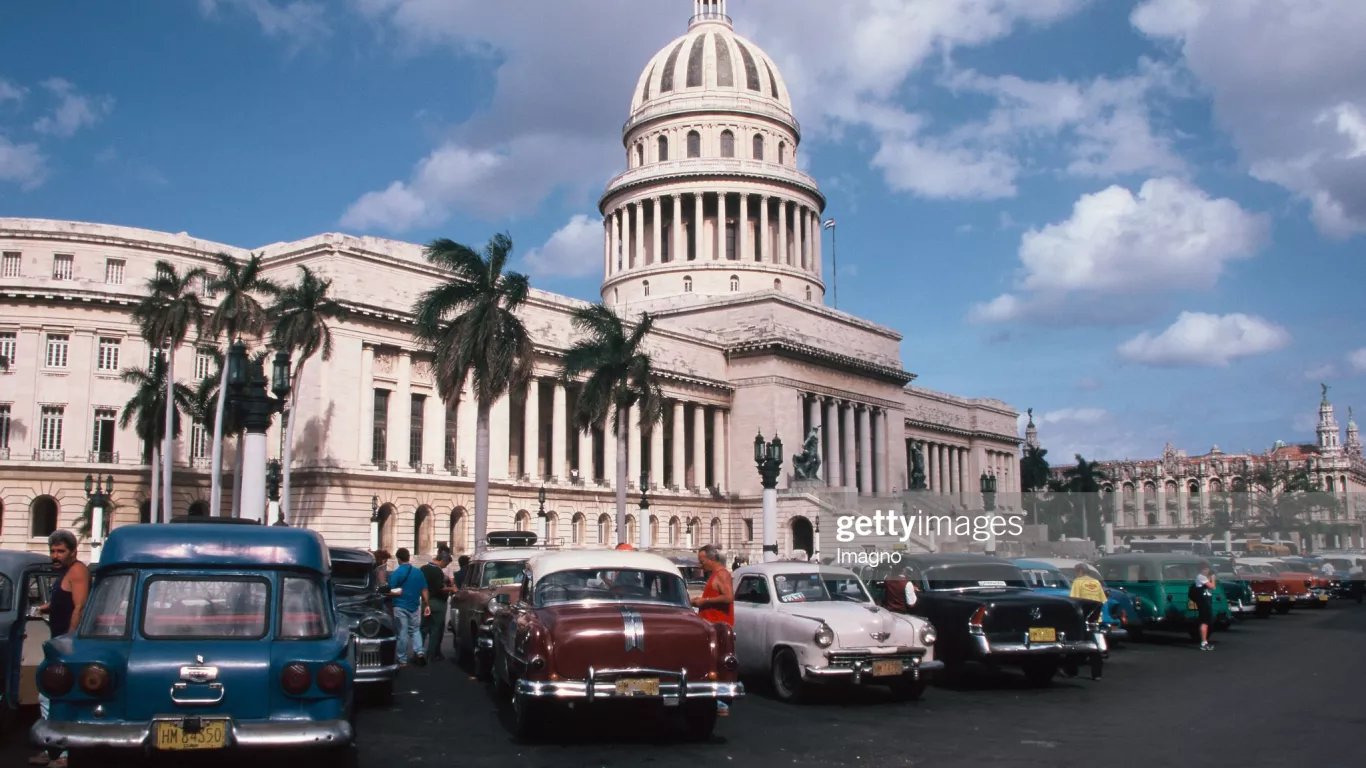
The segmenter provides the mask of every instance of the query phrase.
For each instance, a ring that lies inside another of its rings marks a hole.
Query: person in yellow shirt
[[[1079,563],[1075,568],[1075,574],[1070,593],[1070,597],[1104,604],[1107,600],[1103,585],[1100,580],[1094,577],[1089,566],[1084,563]]]

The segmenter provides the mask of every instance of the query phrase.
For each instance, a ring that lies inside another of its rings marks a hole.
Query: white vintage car
[[[743,567],[734,572],[736,653],[742,674],[768,676],[778,697],[786,701],[798,700],[809,683],[839,682],[887,685],[898,700],[918,699],[926,686],[928,674],[944,666],[934,659],[935,628],[923,618],[888,611],[874,603],[861,580],[851,571],[838,567],[801,562],[774,562]]]

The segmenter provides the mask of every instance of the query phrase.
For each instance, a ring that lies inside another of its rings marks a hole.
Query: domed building
[[[826,198],[797,162],[802,132],[777,62],[733,30],[724,0],[697,0],[686,31],[646,64],[632,94],[622,135],[625,171],[610,181],[599,203],[604,225],[602,301],[630,319],[647,310],[657,319],[650,343],[667,401],[662,424],[643,431],[633,413],[628,437],[629,537],[668,551],[715,543],[728,552],[757,559],[762,539],[761,484],[751,453],[756,434],[783,439],[789,457],[811,444],[822,461],[817,478],[796,483],[790,462],[779,478],[779,551],[820,552],[819,513],[829,509],[827,490],[853,497],[897,497],[919,478],[952,507],[968,503],[983,471],[997,474],[1001,492],[1018,491],[1016,412],[1000,400],[964,398],[911,385],[915,377],[901,361],[899,332],[827,306],[821,240]],[[183,269],[220,269],[213,255],[262,253],[268,277],[290,284],[302,265],[333,281],[332,294],[351,314],[333,327],[333,355],[303,365],[294,435],[290,523],[316,528],[333,544],[431,552],[446,541],[458,552],[473,548],[474,401],[467,390],[448,403],[436,391],[429,352],[413,339],[414,299],[446,277],[426,262],[418,244],[328,233],[248,250],[188,236],[94,223],[0,218],[0,353],[10,364],[0,375],[0,547],[41,550],[54,527],[77,528],[87,474],[114,477],[114,525],[133,523],[149,514],[147,447],[118,417],[135,390],[119,373],[150,358],[130,313],[160,259]],[[615,433],[576,431],[571,420],[579,385],[559,380],[564,353],[574,341],[570,313],[586,302],[533,289],[523,313],[535,346],[534,381],[491,407],[489,529],[535,530],[554,547],[614,546]],[[173,514],[205,514],[209,484],[209,429],[188,417],[175,457]],[[178,378],[192,385],[216,371],[209,339],[190,340],[175,353]],[[234,440],[227,440],[224,467],[230,479],[236,459]],[[274,457],[280,444],[278,419],[268,440]],[[642,478],[648,494],[648,519],[640,516]]]

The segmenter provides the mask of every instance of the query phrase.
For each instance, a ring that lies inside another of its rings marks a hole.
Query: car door
[[[774,614],[774,606],[767,576],[760,574],[749,574],[742,577],[735,591],[735,622],[736,652],[741,674],[758,674],[767,672],[769,658],[768,639]]]
[[[45,604],[57,575],[54,567],[48,564],[26,567],[20,575],[15,598],[17,603],[13,623],[9,629],[9,645],[4,658],[7,666],[5,699],[19,706],[29,706],[38,704],[37,669],[43,658],[43,645],[51,636],[48,620],[45,616],[36,613],[37,607]]]

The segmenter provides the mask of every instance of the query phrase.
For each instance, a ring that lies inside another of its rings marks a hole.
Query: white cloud
[[[1175,43],[1185,65],[1212,95],[1215,120],[1229,134],[1253,177],[1283,186],[1309,202],[1314,223],[1328,236],[1343,237],[1366,231],[1366,136],[1362,118],[1366,108],[1366,46],[1361,45],[1360,30],[1366,27],[1366,3],[1345,0],[1145,0],[1132,12],[1131,21],[1144,34]]]
[[[1090,377],[1084,377],[1078,381],[1077,388],[1084,391],[1094,391],[1099,389],[1103,386],[1101,382],[1094,378]]]
[[[114,104],[114,98],[107,96],[92,96],[81,94],[72,83],[61,78],[50,78],[42,83],[43,87],[57,98],[58,103],[53,113],[42,117],[34,123],[33,128],[38,132],[64,138],[72,136],[82,128],[96,124],[112,111]]]
[[[1147,180],[1136,194],[1118,185],[1079,198],[1069,219],[1024,233],[1019,250],[1022,266],[1014,291],[973,307],[969,318],[981,322],[1068,317],[1076,321],[1144,314],[1160,307],[1150,302],[1124,301],[1122,297],[1169,292],[1174,288],[1202,290],[1213,288],[1228,262],[1251,257],[1267,239],[1268,225],[1263,215],[1251,214],[1229,199],[1214,199],[1185,181],[1167,177]]]
[[[1163,367],[1197,366],[1226,367],[1235,359],[1271,352],[1286,347],[1292,338],[1286,329],[1262,318],[1239,313],[1223,315],[1189,312],[1182,312],[1174,323],[1159,335],[1144,332],[1120,345],[1117,351],[1122,358],[1133,362]]]
[[[326,18],[327,12],[322,3],[303,0],[295,0],[278,4],[272,0],[199,0],[201,12],[206,16],[216,16],[220,6],[234,7],[252,16],[267,36],[288,39],[295,50],[307,44],[327,38],[332,32]]]
[[[599,216],[575,215],[565,226],[555,232],[545,244],[528,252],[525,257],[528,272],[533,277],[564,277],[579,278],[601,273],[603,266],[603,224]]]
[[[1084,408],[1069,408],[1047,412],[1037,419],[1035,423],[1054,424],[1067,422],[1085,424],[1094,424],[1099,422],[1107,416],[1106,410],[1092,407]]]
[[[1347,359],[1349,363],[1356,372],[1366,372],[1366,348],[1362,348],[1353,351],[1348,354]]]
[[[16,85],[0,77],[0,105],[7,101],[22,102],[27,93],[26,89]]]
[[[15,144],[0,134],[0,181],[16,183],[23,189],[27,190],[39,187],[47,176],[46,158],[40,151],[38,145],[31,143]]]
[[[1321,381],[1333,378],[1337,375],[1337,367],[1331,363],[1325,363],[1307,370],[1303,374],[1303,379],[1310,381]],[[1363,355],[1363,369],[1366,369],[1366,355]]]

